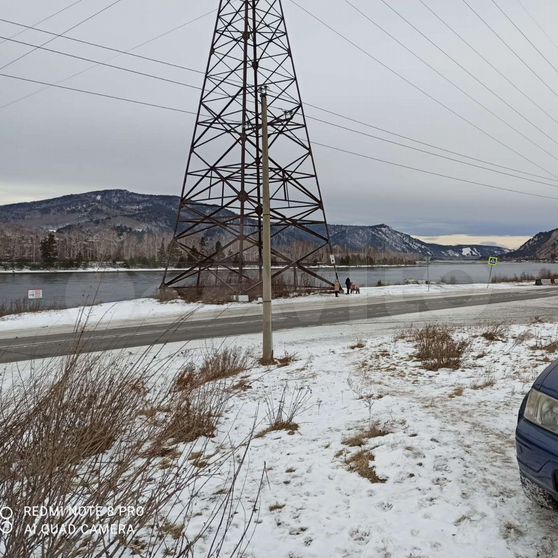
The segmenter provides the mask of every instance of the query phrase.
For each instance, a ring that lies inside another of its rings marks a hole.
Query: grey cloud
[[[192,116],[64,91],[50,89],[0,110],[0,203],[95,189],[121,187],[142,192],[179,194],[193,122]],[[331,222],[370,224],[384,222],[412,234],[435,235],[454,233],[527,235],[556,226],[556,202],[497,191],[423,174],[317,147],[315,152],[328,217]],[[306,101],[388,129],[477,157],[539,174],[541,171],[478,132],[324,29],[288,1],[283,0],[303,97]],[[466,98],[355,13],[343,1],[307,0],[304,5],[401,73],[532,160],[556,173],[556,162]],[[217,2],[126,0],[72,32],[73,36],[125,49],[218,6]],[[556,189],[467,167],[338,130],[310,120],[310,135],[315,141],[444,174],[555,197]],[[556,153],[556,146],[473,81],[376,0],[354,0],[358,6],[449,77],[547,150]],[[556,99],[475,19],[460,0],[426,0],[434,8],[527,93],[556,116]],[[397,8],[460,62],[553,137],[557,136],[557,126],[516,92],[444,28],[419,3],[399,2]],[[195,111],[197,91],[104,68],[95,68],[69,81],[67,85]],[[213,24],[211,16],[135,51],[141,54],[200,69],[205,65]],[[90,64],[37,51],[2,72],[53,82],[85,68]],[[557,75],[487,2],[470,0],[544,79],[556,86]],[[64,6],[63,0],[1,3],[1,17],[30,24]],[[521,10],[516,0],[506,0],[502,5],[543,51],[557,64],[557,51]],[[119,56],[113,63],[200,85],[201,75]],[[42,25],[58,33],[100,8],[100,3],[87,0]],[[531,11],[556,41],[556,4],[548,0],[525,0]],[[0,105],[37,90],[39,86],[1,78]],[[59,39],[48,46],[97,59],[111,58],[112,54]],[[0,66],[25,50],[5,42],[0,51]],[[37,43],[46,36],[28,31],[19,38]],[[0,34],[10,36],[17,28],[0,23]],[[309,108],[308,115],[340,121]]]

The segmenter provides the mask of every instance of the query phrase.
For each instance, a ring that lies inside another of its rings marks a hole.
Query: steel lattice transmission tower
[[[329,246],[329,234],[282,8],[281,0],[221,0],[219,8],[184,181],[172,251],[182,253],[182,272],[166,270],[163,286],[178,288],[223,288],[233,294],[259,294],[261,289],[262,250],[261,155],[261,122],[260,91],[266,85],[268,98],[273,276],[276,283],[289,289],[301,289],[332,284],[309,267],[320,251]]]

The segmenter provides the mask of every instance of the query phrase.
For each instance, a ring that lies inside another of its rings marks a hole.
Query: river
[[[95,302],[110,302],[155,296],[162,277],[162,271],[123,271],[86,272],[82,271],[52,272],[30,272],[0,273],[0,304],[27,299],[29,289],[43,289],[43,306],[72,307]],[[427,270],[426,265],[377,267],[341,267],[337,269],[342,284],[348,276],[354,282],[364,286],[376,286],[380,280],[383,285],[402,284],[410,281],[425,280],[429,277],[432,282],[457,283],[461,284],[487,282],[489,270],[487,263],[470,262],[433,262]],[[519,277],[523,273],[535,276],[545,269],[558,274],[558,264],[523,262],[517,263],[500,263],[493,271],[493,277]],[[332,268],[324,268],[319,271],[328,278],[333,279],[334,275]]]

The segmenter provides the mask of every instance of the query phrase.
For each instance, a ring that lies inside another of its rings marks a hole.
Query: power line
[[[77,0],[62,8],[50,15],[34,23],[33,25],[38,25],[53,18],[63,12],[69,9],[84,0]],[[9,38],[14,38],[20,35],[25,32],[25,30],[21,30],[16,33]],[[1,41],[0,46],[1,44],[6,41]]]
[[[157,63],[172,67],[189,71],[200,74],[205,74],[205,72],[185,66],[149,57],[136,54],[104,45],[64,35],[60,37],[62,39],[99,48],[117,53],[120,55],[124,55],[143,60]],[[23,24],[2,18],[0,18],[0,22],[2,22],[25,28],[24,30],[17,34],[12,36],[12,38],[27,30],[32,30],[51,35],[57,35],[55,33],[33,26]],[[214,12],[216,10],[213,10],[201,16],[200,17],[172,29],[149,40],[153,41],[199,19]]]
[[[305,103],[305,105],[338,117],[382,132],[432,148],[454,155],[475,161],[511,171],[546,180],[550,180],[548,177],[528,172],[518,169],[467,155],[442,147],[407,136],[387,130],[383,128],[376,126],[322,107],[309,103]]]
[[[501,171],[476,164],[463,161],[426,150],[418,148],[377,136],[363,132],[315,117],[309,116],[308,118],[331,126],[392,144],[452,161],[512,177],[545,185],[552,186],[546,182]],[[110,64],[92,59],[44,47],[37,47],[42,50],[76,59],[95,63],[107,67],[147,77],[198,90],[202,89],[201,87],[151,74],[127,68]],[[27,46],[33,47],[37,45],[14,39],[7,39],[13,42]],[[1,40],[6,38],[0,35]]]
[[[514,55],[517,59],[521,61],[526,68],[551,92],[554,96],[558,96],[558,94],[554,91],[552,87],[547,84],[544,80],[509,44],[477,11],[473,8],[467,0],[462,0],[463,2],[485,25]]]
[[[510,104],[506,100],[449,54],[434,41],[431,39],[385,0],[380,0],[384,5],[397,15],[438,50],[470,76],[478,83],[491,93],[509,108],[536,129],[542,134],[556,144],[558,144],[555,138],[549,135],[536,124]],[[519,133],[529,141],[540,147],[535,143],[493,112],[465,92],[451,80],[439,72],[434,69],[438,75],[442,77],[480,105],[481,106],[515,131]],[[373,24],[384,29],[362,12],[353,6],[360,13]],[[344,0],[350,5],[353,5],[348,0]],[[408,52],[413,52],[412,50],[407,48]],[[416,58],[422,59],[415,54]],[[428,63],[423,61],[426,64],[431,67]],[[549,153],[551,156],[556,157]]]
[[[518,2],[526,14],[547,38],[553,45],[558,50],[558,46],[552,38],[546,31],[543,27],[535,18],[531,13],[525,6],[522,0],[518,0]]]
[[[54,37],[44,42],[41,46],[43,46],[53,41],[57,38],[89,21],[123,0],[114,0],[112,3],[99,10],[93,14],[73,25],[61,33],[58,34]],[[27,56],[36,50],[36,47],[5,64],[0,66],[0,70],[2,70],[18,61]]]
[[[500,168],[538,178],[545,179],[546,177],[514,168],[470,156],[428,143],[400,134],[363,122],[316,105],[306,103],[304,104],[311,107],[359,124],[368,127],[411,141],[461,157]],[[60,37],[60,38],[115,52],[119,54],[128,56],[177,68],[186,70],[200,74],[204,74],[203,71],[157,59],[135,54],[104,45],[66,36]],[[57,34],[39,28],[0,18],[0,22],[6,23],[22,27],[26,29],[32,30],[52,35],[56,35]],[[180,25],[154,38],[150,39],[150,41],[156,40],[158,38],[196,21],[216,11],[212,10],[194,19]],[[117,69],[121,69],[125,71],[130,71],[129,69],[111,65],[107,66]],[[57,51],[53,51],[50,49],[44,49],[64,55],[71,56],[69,53],[64,53]],[[438,15],[433,12],[433,14],[447,26],[447,25]],[[158,79],[160,77],[142,73],[142,75],[146,75]],[[432,11],[425,3],[420,0],[422,4],[431,11]],[[96,64],[104,64],[103,62],[96,61]],[[436,156],[437,154],[425,151]],[[377,137],[377,139],[383,140],[383,138]],[[171,82],[181,84],[181,82]],[[468,45],[473,49],[472,45]],[[515,86],[511,81],[511,85]],[[542,107],[538,107],[543,111]],[[544,112],[549,116],[549,113]],[[183,84],[188,86],[190,84]],[[483,55],[477,52],[481,56]]]
[[[333,146],[316,142],[311,142],[315,145],[323,147],[388,164],[415,171],[441,177],[494,189],[541,198],[556,200],[553,197],[496,186],[480,182],[460,178],[410,166],[382,159],[368,155],[361,154]],[[197,116],[197,112],[189,111],[182,109],[159,104],[146,102],[128,98],[76,88],[61,85],[3,73],[0,73],[0,77],[2,77],[49,86],[69,91],[101,97],[124,102],[156,108]]]
[[[349,0],[345,0],[346,3],[369,22],[388,36],[408,52],[424,64],[439,76],[454,87],[469,99],[481,107],[490,114],[522,137],[527,141],[551,157],[556,159],[556,155],[546,149],[521,131],[473,96],[452,80],[446,76],[427,61],[419,55],[357,7]],[[514,108],[500,96],[487,86],[458,62],[432,41],[427,36],[384,0],[379,0],[416,31],[467,73],[487,89],[549,139],[555,143],[558,142]]]
[[[496,7],[513,26],[538,53],[557,73],[558,71],[556,67],[544,54],[531,40],[501,7],[495,0],[491,0]]]
[[[456,177],[407,165],[363,154],[329,145],[316,142],[311,142],[315,145],[340,152],[367,159],[423,173],[475,185],[497,190],[513,193],[556,201],[558,198],[539,194],[492,185],[485,183]]]
[[[15,39],[0,36],[0,39],[5,39],[15,43],[40,49],[52,53],[68,57],[75,59],[94,63],[94,64],[135,74],[146,77],[148,77],[178,85],[198,90],[202,89],[201,87],[151,74],[128,68],[111,64],[104,62],[81,56],[40,46]]]
[[[163,109],[197,116],[196,112],[186,110],[153,103],[146,102],[123,97],[82,89],[65,86],[57,84],[9,74],[0,73],[0,77],[2,77],[38,84],[69,91],[82,93],[131,103],[141,105]]]
[[[545,168],[529,158],[522,153],[491,134],[432,95],[373,55],[368,51],[337,30],[294,0],[289,0],[295,5],[342,39],[392,73],[450,112],[457,117],[496,142],[509,150],[539,169],[542,170],[553,179],[557,177]]]
[[[307,118],[312,120],[338,128],[347,131],[399,146],[419,152],[462,164],[496,173],[531,182],[536,183],[555,188],[558,188],[558,185],[552,184],[538,180],[494,169],[484,166],[464,161],[419,148],[407,145],[402,143],[377,136],[351,128],[314,117],[308,115]]]
[[[129,52],[142,47],[180,29],[196,22],[214,12],[216,10],[211,10],[193,19],[189,20],[153,37],[135,45],[128,50],[120,52],[114,56],[107,58],[105,62],[115,59],[122,53],[129,54]],[[48,89],[48,85],[28,94],[8,102],[0,106],[0,110],[36,95]],[[83,74],[96,67],[97,63],[72,74],[56,82],[58,84],[64,83],[73,78]]]
[[[530,96],[520,88],[512,81],[478,50],[448,23],[430,6],[423,0],[419,0],[420,3],[450,31],[472,50],[486,63],[504,79],[510,85],[540,110],[549,118],[558,124],[558,120],[547,111]]]

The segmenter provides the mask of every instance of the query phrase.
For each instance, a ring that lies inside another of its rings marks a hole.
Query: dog
[[[350,289],[350,293],[353,294],[360,294],[360,285],[359,285],[355,283],[351,283]]]

